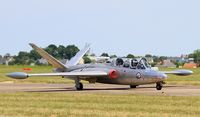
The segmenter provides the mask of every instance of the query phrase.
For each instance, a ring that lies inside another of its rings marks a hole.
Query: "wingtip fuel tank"
[[[24,79],[28,78],[28,74],[27,74],[23,72],[15,72],[5,75],[11,78],[18,79]]]

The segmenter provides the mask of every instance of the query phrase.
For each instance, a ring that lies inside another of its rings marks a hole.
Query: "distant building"
[[[0,65],[3,64],[3,58],[0,54]]]
[[[47,60],[43,58],[39,59],[38,62],[39,64],[48,65],[49,64]],[[70,60],[66,59],[65,59],[58,60],[62,63],[65,64]],[[82,59],[77,63],[80,64],[84,64],[84,60]]]
[[[184,63],[187,62],[187,59],[183,57],[168,57],[167,59],[174,62]]]
[[[46,59],[42,58],[38,60],[38,62],[39,64],[48,65],[48,61]]]
[[[12,56],[9,55],[11,54],[6,54],[4,57],[0,56],[0,64],[3,65],[1,64],[8,65],[9,65],[9,62],[12,62],[14,60]]]
[[[195,63],[185,63],[183,67],[184,68],[197,68],[198,65]]]
[[[188,63],[194,63],[194,58],[188,58]]]
[[[164,61],[160,64],[158,64],[154,67],[167,68],[176,68],[176,65],[172,62],[170,61],[172,60],[162,60]]]

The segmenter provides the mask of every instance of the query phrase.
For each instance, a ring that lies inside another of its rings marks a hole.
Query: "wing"
[[[8,74],[6,75],[9,77],[16,79],[25,79],[29,77],[36,76],[44,77],[47,76],[57,76],[66,77],[64,76],[73,77],[86,77],[84,78],[91,77],[97,77],[104,76],[108,76],[108,73],[101,71],[82,71],[80,72],[69,72],[53,73],[49,73],[33,74],[29,74],[22,72],[16,72]]]
[[[70,66],[77,65],[81,58],[89,51],[90,47],[90,45],[88,44],[86,44],[84,49],[83,49],[76,54],[66,65],[66,66]]]
[[[173,71],[161,71],[162,73],[169,74],[177,75],[181,76],[185,76],[193,74],[193,71],[187,70],[177,70]]]

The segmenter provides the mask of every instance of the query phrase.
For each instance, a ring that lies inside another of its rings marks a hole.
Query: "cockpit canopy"
[[[114,59],[111,63],[111,65],[116,66],[128,68],[135,69],[144,69],[151,68],[151,66],[150,66],[145,58],[136,59],[122,58],[118,58]]]

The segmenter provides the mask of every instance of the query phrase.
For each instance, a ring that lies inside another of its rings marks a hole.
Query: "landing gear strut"
[[[130,88],[136,88],[138,86],[136,85],[130,85]]]
[[[76,90],[83,90],[83,85],[78,78],[77,80],[76,78],[75,82],[76,86],[75,84]]]
[[[163,86],[163,83],[162,82],[158,82],[157,84],[156,82],[156,88],[157,90],[161,90]]]

